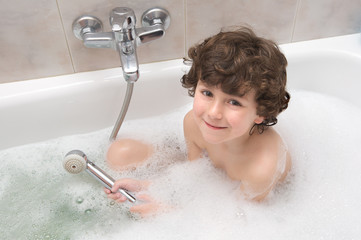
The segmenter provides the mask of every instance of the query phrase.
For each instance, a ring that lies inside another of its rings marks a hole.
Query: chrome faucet
[[[102,32],[102,24],[100,20],[92,16],[82,16],[75,20],[73,24],[73,31],[76,37],[83,41],[85,46],[91,48],[111,48],[117,50],[119,54],[124,77],[127,82],[136,82],[139,77],[139,67],[136,48],[140,45],[157,39],[165,35],[165,31],[168,27],[170,23],[169,13],[165,10],[160,8],[152,8],[143,13],[142,18],[142,27],[136,29],[136,18],[133,10],[125,7],[118,7],[111,10],[109,19],[112,32]]]
[[[135,32],[135,23],[136,23],[134,11],[131,9],[118,7],[120,8],[115,8],[111,11],[109,20],[112,28],[116,49],[119,53],[122,67],[124,75],[126,81],[130,81],[135,82],[139,77],[138,67],[138,63],[136,51],[136,44],[135,40],[137,36]]]
[[[102,32],[102,22],[97,18],[93,16],[81,16],[73,22],[73,33],[78,39],[82,40],[85,46],[91,48],[112,48],[119,52],[124,77],[127,82],[127,88],[122,107],[109,139],[115,140],[127,112],[132,95],[134,84],[139,79],[139,66],[137,56],[136,47],[140,45],[157,39],[163,36],[170,23],[170,17],[168,12],[161,8],[152,8],[143,13],[142,18],[142,27],[136,29],[136,18],[133,10],[125,7],[118,7],[111,10],[109,19],[112,31],[110,32]]]

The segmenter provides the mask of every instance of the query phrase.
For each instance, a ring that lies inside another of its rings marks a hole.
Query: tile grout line
[[[184,7],[184,57],[187,58],[187,0],[185,0],[183,1]]]
[[[296,6],[296,10],[293,22],[291,37],[290,42],[293,42],[294,41],[294,37],[296,25],[297,19],[299,13],[301,2],[303,0],[298,0]]]
[[[57,6],[58,12],[60,19],[62,27],[65,40],[68,51],[70,58],[71,63],[73,70],[74,74],[76,72],[75,69],[72,53],[71,53],[68,40],[66,33],[64,24],[62,15],[60,9],[59,5],[58,0],[56,0],[56,4]]]

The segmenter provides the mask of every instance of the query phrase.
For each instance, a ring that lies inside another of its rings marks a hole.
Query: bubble
[[[79,204],[83,203],[84,199],[85,198],[79,197],[76,199],[76,203]]]
[[[136,232],[139,239],[222,239],[340,239],[357,239],[361,232],[354,226],[358,221],[360,209],[358,200],[361,196],[357,183],[361,181],[359,171],[361,163],[359,146],[361,133],[355,124],[350,124],[350,119],[355,123],[361,122],[361,118],[354,114],[358,111],[344,103],[326,96],[305,92],[291,92],[292,98],[288,109],[279,116],[279,122],[276,126],[288,145],[292,156],[293,168],[287,183],[282,186],[264,203],[253,203],[240,198],[238,190],[239,182],[230,180],[223,171],[214,167],[210,161],[206,158],[190,162],[186,161],[186,149],[182,130],[182,120],[185,113],[190,109],[190,105],[161,116],[124,122],[121,131],[121,137],[139,139],[153,144],[156,151],[147,163],[132,170],[121,172],[114,171],[108,168],[104,160],[110,128],[89,134],[70,136],[0,152],[3,166],[0,170],[1,180],[1,206],[11,205],[13,209],[23,209],[15,214],[11,211],[3,210],[5,217],[0,219],[0,225],[12,229],[3,239],[25,239],[27,235],[44,240],[47,233],[50,239],[118,239],[133,238]],[[127,210],[133,205],[128,202],[124,204],[108,200],[99,184],[86,174],[71,175],[64,172],[61,163],[64,155],[71,149],[82,149],[90,159],[116,179],[124,177],[151,179],[153,185],[145,192],[170,207],[158,215],[143,219]],[[32,222],[21,229],[15,229],[24,218]],[[169,222],[177,222],[173,227]],[[40,235],[34,235],[38,230]]]
[[[91,214],[92,213],[92,209],[87,209],[83,212],[86,214]]]

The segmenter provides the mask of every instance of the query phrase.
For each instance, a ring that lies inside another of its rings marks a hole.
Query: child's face
[[[256,112],[257,104],[254,99],[254,92],[250,91],[243,96],[231,95],[225,93],[219,88],[206,85],[203,81],[199,81],[195,91],[193,107],[193,112],[195,120],[205,140],[210,143],[215,144],[221,143],[237,139],[241,137],[248,137],[250,129],[255,123],[259,124],[265,119],[257,115]]]

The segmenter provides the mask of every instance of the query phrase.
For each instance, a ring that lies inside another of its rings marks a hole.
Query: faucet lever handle
[[[114,41],[114,37],[112,32],[99,32],[101,33],[91,34],[92,33],[86,34],[83,37],[83,39],[84,45],[89,48],[111,48],[116,49],[115,43]]]
[[[139,45],[150,42],[157,39],[162,37],[165,35],[165,31],[163,27],[164,26],[158,25],[160,26],[151,26],[144,28],[146,27],[136,29],[137,41],[137,45]]]
[[[152,8],[143,13],[142,18],[142,27],[136,29],[137,40],[137,44],[140,45],[144,43],[150,42],[159,38],[163,37],[165,34],[165,30],[169,27],[170,23],[170,17],[168,11],[164,9],[160,8]]]
[[[109,19],[111,27],[112,27],[112,31],[120,31],[135,28],[136,20],[134,12],[132,9],[125,7],[117,7],[111,10]]]

